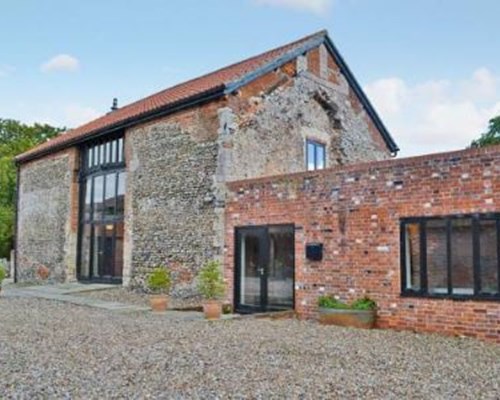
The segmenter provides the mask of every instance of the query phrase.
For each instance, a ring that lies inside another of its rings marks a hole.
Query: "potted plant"
[[[216,261],[208,261],[201,270],[198,276],[198,289],[204,300],[202,305],[204,313],[206,319],[219,319],[222,312],[222,304],[220,300],[224,294],[224,283],[220,268],[220,263]]]
[[[152,310],[156,312],[166,311],[168,304],[168,295],[170,291],[171,285],[171,275],[170,271],[166,267],[158,266],[150,273],[147,279],[147,285],[149,289],[153,294],[150,298],[150,302]]]
[[[0,267],[0,294],[1,292],[2,288],[2,284],[3,280],[6,278],[7,272],[6,274],[6,270],[1,264]]]
[[[370,329],[374,327],[376,316],[376,303],[371,298],[365,297],[356,300],[350,304],[343,303],[333,296],[320,296],[318,300],[319,312],[319,323],[327,325],[333,325],[353,327]]]

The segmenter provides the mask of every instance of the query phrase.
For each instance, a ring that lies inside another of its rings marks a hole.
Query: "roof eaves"
[[[387,146],[392,153],[396,153],[400,150],[395,141],[387,129],[376,111],[359,84],[345,61],[327,34],[325,38],[326,47],[336,60],[342,72],[358,97],[377,128],[380,132]]]
[[[188,97],[176,103],[145,113],[141,115],[128,118],[113,125],[107,126],[101,129],[97,129],[86,134],[50,147],[38,151],[22,153],[14,158],[15,163],[18,165],[70,147],[109,134],[118,130],[128,128],[137,124],[144,123],[156,118],[165,116],[183,109],[187,108],[219,98],[225,95],[225,85],[218,85],[210,90]]]

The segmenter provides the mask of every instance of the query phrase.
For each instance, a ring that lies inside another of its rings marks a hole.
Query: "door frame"
[[[285,223],[283,224],[251,225],[234,227],[234,257],[233,264],[234,268],[233,273],[234,277],[233,286],[233,305],[236,312],[243,313],[250,313],[274,311],[283,311],[283,308],[268,306],[268,284],[270,253],[269,229],[275,227],[290,228],[293,238],[294,245],[295,243],[295,225],[292,223]],[[259,306],[240,305],[241,268],[240,239],[240,232],[245,231],[259,231],[261,229],[265,252],[259,255],[260,262],[264,261],[265,268],[264,273],[260,277],[260,297],[261,301]],[[296,264],[295,253],[295,248],[294,246],[292,257],[293,268],[292,281],[292,303],[291,310],[295,310],[295,279],[296,273],[295,268]]]

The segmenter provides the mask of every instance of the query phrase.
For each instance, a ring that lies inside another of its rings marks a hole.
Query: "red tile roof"
[[[258,69],[299,48],[311,40],[327,36],[327,31],[321,31],[304,38],[218,70],[178,85],[172,87],[125,106],[76,128],[63,133],[56,137],[16,157],[16,162],[23,162],[51,152],[70,146],[83,140],[87,137],[93,136],[102,132],[116,128],[124,124],[131,123],[156,111],[170,107],[204,94],[224,88],[231,83]]]

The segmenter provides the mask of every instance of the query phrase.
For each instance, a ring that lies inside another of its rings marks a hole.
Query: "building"
[[[18,171],[18,189],[16,235],[16,281],[38,280],[41,268],[49,271],[49,281],[62,282],[75,280],[116,282],[132,287],[142,287],[147,273],[158,264],[167,265],[173,270],[174,296],[190,296],[195,293],[194,278],[204,261],[214,258],[223,259],[224,249],[231,245],[225,235],[226,216],[225,209],[229,181],[337,167],[355,163],[388,159],[399,150],[325,31],[313,35],[160,92],[121,108],[114,107],[108,114],[59,136],[17,157]],[[290,230],[275,231],[284,247],[291,246]]]

